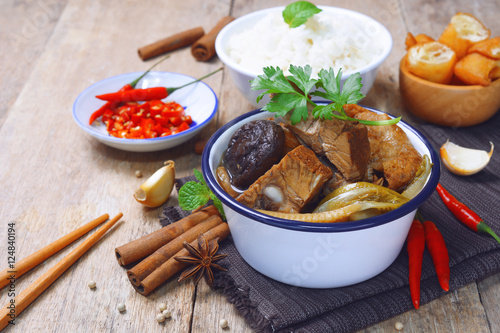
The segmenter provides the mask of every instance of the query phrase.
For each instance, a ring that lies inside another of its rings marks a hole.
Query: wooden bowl
[[[400,89],[404,104],[411,113],[424,120],[434,124],[451,127],[463,127],[477,125],[491,118],[500,108],[500,79],[493,81],[489,86],[485,87],[479,85],[463,86],[438,84],[420,78],[410,73],[407,69],[403,58],[400,63],[399,81]]]

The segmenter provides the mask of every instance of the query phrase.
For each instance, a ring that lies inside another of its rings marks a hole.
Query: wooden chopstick
[[[105,221],[109,218],[109,214],[105,214],[77,229],[41,249],[18,262],[14,264],[14,268],[6,269],[0,273],[0,289],[9,284],[11,275],[15,275],[16,280],[18,278],[28,271],[44,261],[93,229]]]
[[[15,299],[15,317],[17,318],[22,311],[29,305],[74,263],[84,254],[124,215],[120,213],[105,224],[87,239],[60,261],[19,294]],[[0,330],[2,330],[10,323],[8,322],[13,319],[10,316],[10,310],[6,304],[0,311]]]

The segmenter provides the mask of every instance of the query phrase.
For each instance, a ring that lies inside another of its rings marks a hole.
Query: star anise
[[[205,279],[209,286],[213,286],[214,276],[211,268],[226,271],[228,270],[213,262],[226,258],[227,254],[223,254],[215,255],[219,249],[218,238],[212,240],[209,243],[202,234],[200,234],[197,241],[198,248],[196,248],[187,242],[183,241],[183,245],[190,254],[190,256],[184,256],[174,257],[175,260],[185,263],[192,264],[193,266],[184,271],[180,276],[178,282],[182,281],[190,277],[194,277],[195,285],[199,282],[202,276],[205,275]]]

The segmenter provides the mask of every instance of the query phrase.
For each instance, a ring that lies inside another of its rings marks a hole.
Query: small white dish
[[[162,101],[175,101],[184,107],[186,115],[190,115],[194,122],[188,130],[168,136],[149,139],[127,139],[117,138],[109,135],[104,124],[95,121],[93,125],[89,125],[89,119],[92,113],[101,107],[105,102],[94,96],[117,91],[140,76],[144,72],[134,72],[120,75],[105,79],[94,84],[83,91],[76,99],[73,106],[73,117],[79,127],[99,141],[109,146],[122,150],[134,152],[149,152],[162,150],[174,147],[188,141],[200,132],[215,116],[218,106],[218,99],[213,90],[204,82],[198,82],[176,91]],[[135,88],[164,87],[168,88],[181,86],[196,79],[192,77],[178,73],[154,71],[149,73],[137,84]]]

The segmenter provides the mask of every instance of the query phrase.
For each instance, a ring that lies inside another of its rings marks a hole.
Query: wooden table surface
[[[124,269],[118,265],[114,255],[114,248],[158,229],[160,209],[147,209],[135,202],[131,194],[146,178],[137,179],[133,173],[139,169],[147,178],[167,160],[176,160],[177,176],[188,176],[194,168],[200,169],[201,156],[193,153],[196,139],[209,137],[216,129],[235,117],[251,110],[252,106],[239,94],[227,72],[219,73],[205,80],[216,92],[220,102],[217,117],[200,136],[179,147],[154,153],[130,153],[107,147],[81,131],[72,119],[72,105],[79,93],[93,83],[118,74],[145,70],[153,61],[143,62],[137,55],[137,48],[178,32],[201,25],[208,32],[221,17],[228,15],[237,17],[256,10],[290,3],[283,0],[221,0],[215,1],[183,0],[117,1],[65,0],[4,0],[0,11],[2,56],[0,64],[0,215],[1,226],[0,269],[7,267],[7,224],[15,222],[15,259],[21,259],[102,214],[124,212],[123,220],[27,308],[5,332],[223,332],[218,323],[221,318],[228,319],[231,333],[252,331],[233,306],[221,295],[212,291],[202,282],[197,289],[190,283],[169,282],[147,297],[141,296],[131,287]],[[382,22],[392,34],[395,44],[389,57],[380,68],[375,84],[363,103],[413,121],[403,107],[398,88],[398,63],[404,53],[404,41],[407,31],[438,37],[454,13],[461,11],[474,14],[496,35],[500,35],[500,2],[496,0],[473,1],[465,0],[376,0],[372,1],[354,0],[324,1],[315,3],[346,8],[366,14]],[[404,332],[500,332],[500,274],[476,283],[472,283],[421,307],[366,329],[367,332],[391,332],[398,321],[405,325]],[[178,72],[197,77],[222,66],[217,57],[207,63],[195,61],[186,47],[171,54],[171,58],[160,65],[157,70]],[[79,244],[79,240],[17,280],[15,290],[19,293]],[[157,305],[165,301],[172,313],[172,320],[160,325],[156,321]],[[7,304],[10,298],[4,288],[0,298],[1,305]],[[126,303],[127,311],[121,314],[117,310],[117,303]],[[87,285],[89,280],[97,281],[97,289],[91,291]],[[175,194],[167,204],[176,204]]]

